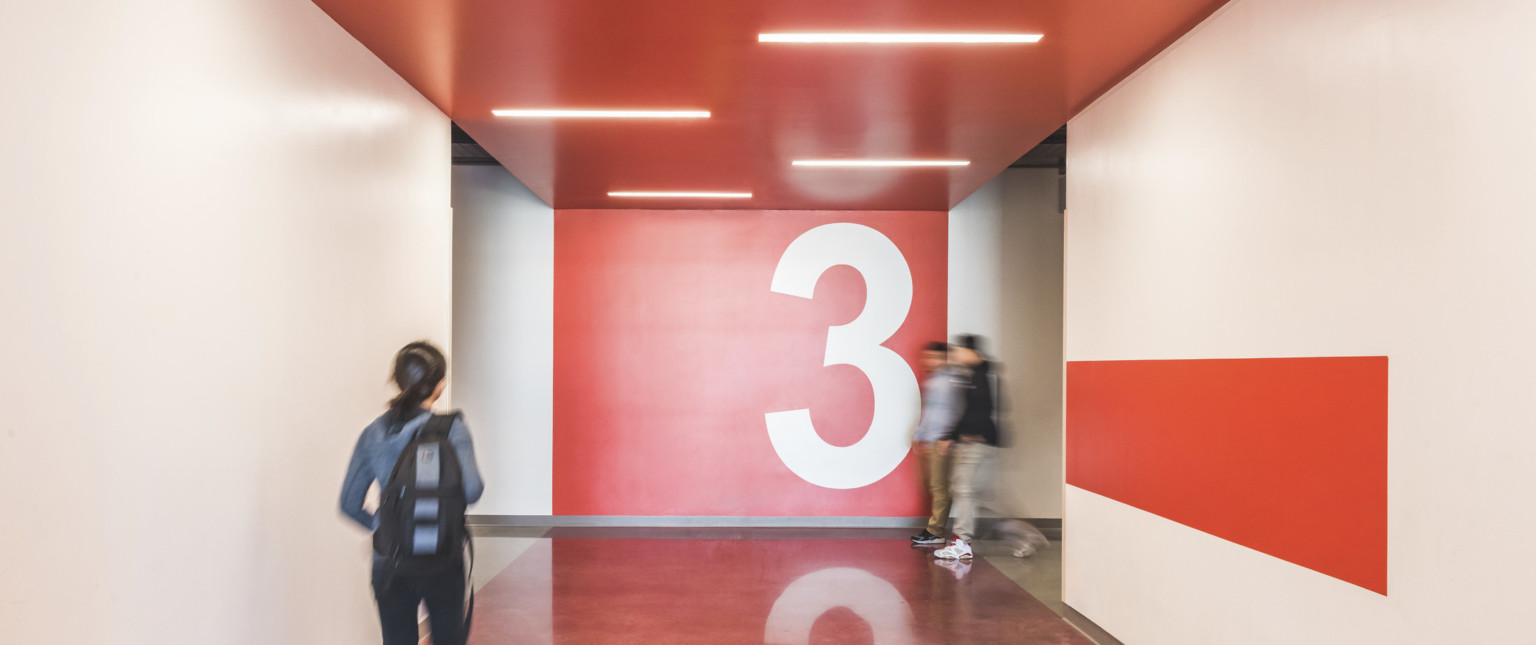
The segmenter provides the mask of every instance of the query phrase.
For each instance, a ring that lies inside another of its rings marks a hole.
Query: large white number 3
[[[877,482],[895,469],[909,451],[908,432],[919,413],[920,395],[917,380],[908,364],[896,352],[881,345],[903,325],[912,301],[912,277],[906,260],[894,243],[871,227],[848,223],[835,223],[816,227],[794,240],[782,256],[772,280],[771,291],[810,299],[822,273],[836,265],[848,265],[864,276],[867,296],[864,310],[852,323],[829,328],[824,366],[849,365],[862,371],[873,387],[874,413],[870,428],[860,442],[841,448],[822,441],[813,426],[808,409],[766,413],[768,435],[777,454],[789,469],[804,480],[819,486],[836,489],[858,488]]]

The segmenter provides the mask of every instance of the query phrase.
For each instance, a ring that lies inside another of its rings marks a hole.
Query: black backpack
[[[463,563],[465,550],[469,543],[465,522],[466,501],[461,463],[449,439],[450,431],[459,413],[446,415],[433,415],[404,449],[381,492],[377,527],[373,536],[374,551],[383,556],[385,587],[396,576],[416,577],[447,573]]]

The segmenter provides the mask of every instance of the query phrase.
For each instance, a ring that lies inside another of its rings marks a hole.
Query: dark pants
[[[418,645],[418,606],[424,600],[428,611],[433,645],[464,645],[467,635],[464,619],[464,606],[466,582],[461,565],[457,570],[444,574],[427,577],[396,576],[386,588],[381,587],[380,570],[375,566],[373,587],[380,617],[384,645]]]

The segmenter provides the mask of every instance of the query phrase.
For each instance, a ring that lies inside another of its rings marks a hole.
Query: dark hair
[[[975,334],[962,334],[955,337],[955,344],[960,347],[972,350],[980,354],[984,354],[982,337]]]
[[[926,344],[923,351],[936,352],[942,352],[946,353],[950,350],[948,344],[941,341],[933,341]]]
[[[429,398],[446,375],[447,362],[442,352],[426,340],[408,344],[397,353],[394,363],[393,378],[401,393],[389,402],[390,416],[395,423],[402,423]]]

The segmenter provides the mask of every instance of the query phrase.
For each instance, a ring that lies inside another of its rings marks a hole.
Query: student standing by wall
[[[949,454],[941,446],[960,414],[962,402],[958,398],[960,372],[949,362],[949,348],[947,344],[936,341],[926,345],[921,358],[921,366],[926,376],[923,386],[921,419],[913,437],[914,445],[922,467],[923,485],[931,497],[931,513],[925,530],[911,538],[915,546],[936,546],[945,543],[951,504]]]

